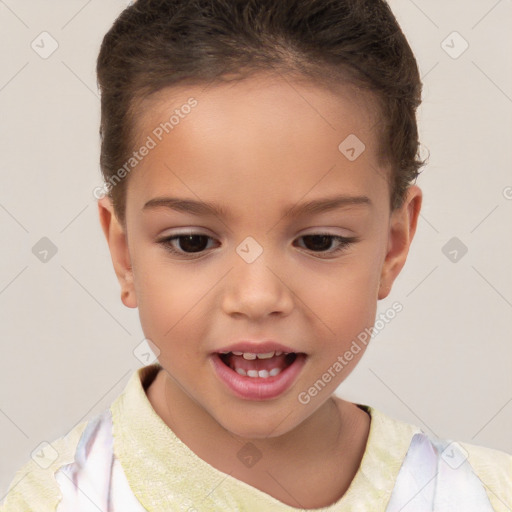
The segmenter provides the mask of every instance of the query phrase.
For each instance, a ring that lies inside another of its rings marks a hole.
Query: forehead
[[[269,123],[283,121],[287,123],[296,119],[314,118],[315,124],[322,123],[334,130],[350,127],[361,135],[365,132],[373,130],[377,124],[379,113],[376,99],[374,95],[351,84],[331,81],[324,84],[315,83],[309,78],[266,72],[262,72],[242,80],[225,77],[223,82],[167,87],[142,100],[137,111],[135,122],[135,133],[141,135],[150,131],[160,122],[169,118],[169,114],[183,106],[191,96],[200,103],[203,124],[208,116],[211,122],[238,121],[245,116],[247,122],[254,120],[257,112],[264,112]],[[288,132],[294,128],[288,124]],[[273,114],[268,116],[269,109]]]
[[[261,200],[286,195],[292,200],[295,194],[298,198],[314,186],[325,191],[343,183],[347,193],[366,193],[379,172],[378,161],[376,105],[371,96],[351,86],[341,85],[334,89],[276,74],[264,75],[212,85],[183,86],[163,89],[141,103],[135,126],[138,147],[151,137],[156,144],[129,179],[138,185],[127,187],[142,201],[178,187],[190,196],[216,195],[222,198],[222,192],[228,190],[239,197],[259,195]],[[363,151],[357,160],[350,160],[351,153],[343,152],[352,149]],[[191,97],[196,105],[189,108]]]

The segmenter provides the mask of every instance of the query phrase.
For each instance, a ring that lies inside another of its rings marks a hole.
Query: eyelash
[[[184,233],[175,235],[156,241],[161,245],[170,253],[184,258],[193,259],[197,258],[205,254],[206,250],[188,253],[177,249],[172,245],[172,242],[181,238],[190,237],[205,237],[212,241],[213,238],[201,233]],[[311,237],[326,237],[330,238],[334,241],[338,241],[339,245],[334,249],[323,251],[314,251],[305,249],[310,252],[319,255],[326,254],[330,256],[346,250],[351,245],[359,241],[358,237],[344,237],[327,233],[311,233],[298,238]]]

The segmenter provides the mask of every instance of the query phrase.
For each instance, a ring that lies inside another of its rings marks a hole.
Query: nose
[[[257,320],[270,316],[288,316],[293,309],[294,303],[291,283],[285,274],[279,270],[283,267],[276,263],[275,255],[271,256],[270,251],[263,250],[263,252],[256,260],[249,263],[235,254],[234,266],[224,282],[222,302],[222,307],[225,313],[232,316],[243,316],[253,320]]]

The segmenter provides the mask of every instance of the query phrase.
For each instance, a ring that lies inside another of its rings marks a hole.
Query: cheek
[[[198,316],[201,316],[201,303],[216,282],[215,275],[210,279],[204,272],[192,271],[192,266],[167,262],[165,256],[161,253],[139,259],[134,267],[134,282],[141,324],[146,336],[151,339],[160,340],[164,343],[170,342],[174,338],[182,337],[193,332],[200,325]],[[160,251],[151,251],[155,254]]]
[[[346,265],[328,278],[320,282],[308,296],[315,314],[312,318],[318,335],[315,342],[315,350],[311,357],[314,379],[307,384],[313,386],[317,379],[324,379],[332,392],[346,379],[358,364],[371,340],[371,328],[374,324],[377,307],[376,292],[378,285],[377,273],[368,268],[368,261],[358,255],[350,263],[346,260]],[[317,390],[309,388],[313,397]]]
[[[359,250],[341,259],[339,263],[331,265],[317,266],[310,272],[301,271],[302,279],[295,279],[297,296],[306,304],[302,306],[304,311],[313,316],[326,333],[326,339],[345,339],[347,335],[357,333],[373,324],[376,312],[380,270],[379,260],[374,255],[375,247],[372,252],[369,248],[365,251]]]

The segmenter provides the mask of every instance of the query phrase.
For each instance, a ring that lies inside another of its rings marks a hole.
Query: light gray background
[[[143,364],[132,353],[144,338],[136,311],[123,307],[107,247],[99,225],[93,189],[101,183],[99,168],[99,104],[94,64],[102,37],[127,2],[119,0],[0,0],[1,45],[0,90],[0,228],[2,233],[0,279],[1,342],[0,375],[0,502],[15,472],[39,444],[63,436],[78,423],[104,410],[122,391],[133,371]],[[512,120],[512,79],[511,48],[512,4],[510,0],[391,0],[390,4],[414,49],[424,81],[424,101],[419,114],[421,141],[431,157],[418,182],[424,192],[423,211],[407,263],[389,298],[378,304],[382,313],[395,301],[402,302],[404,310],[376,336],[359,366],[337,392],[347,399],[371,405],[399,419],[413,423],[439,436],[512,452],[512,313],[512,179],[511,164]],[[48,31],[60,47],[46,60],[30,47],[43,31]],[[31,250],[42,237],[48,237],[59,251],[44,264]],[[469,251],[453,263],[441,250],[455,236]],[[445,51],[458,52],[463,42],[450,34],[456,30],[470,45],[456,60]]]

